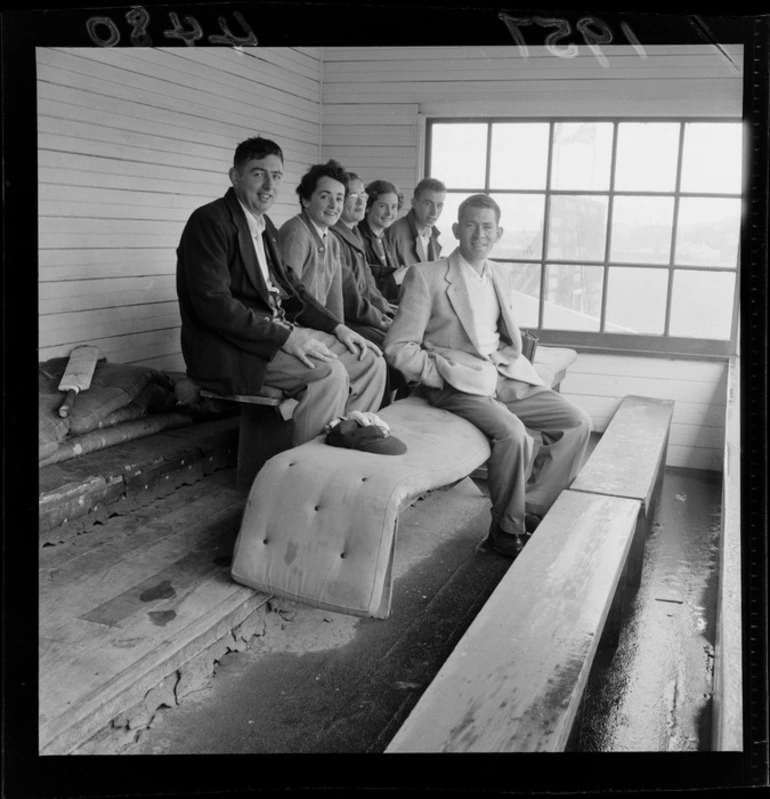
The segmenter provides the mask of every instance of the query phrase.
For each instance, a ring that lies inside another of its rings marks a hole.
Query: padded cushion
[[[398,401],[377,413],[408,448],[404,455],[382,455],[328,446],[322,436],[270,459],[258,473],[249,495],[234,553],[232,576],[238,582],[259,590],[320,607],[353,614],[386,618],[390,611],[391,589],[390,573],[399,510],[410,500],[431,489],[462,479],[487,460],[491,451],[486,437],[473,425],[450,412],[431,407],[423,400],[412,397]]]
[[[326,445],[323,436],[271,458],[260,470],[250,491],[234,553],[232,575],[236,581],[260,591],[293,599],[310,605],[358,615],[385,618],[389,615],[391,598],[391,570],[399,510],[412,499],[431,489],[445,486],[469,475],[489,458],[491,448],[485,435],[467,421],[414,396],[396,402],[377,413],[389,424],[392,434],[408,446],[404,455],[380,455]],[[566,348],[538,347],[534,366],[550,387],[556,374],[565,369],[576,359],[576,351]]]
[[[568,368],[577,359],[577,351],[568,348],[564,348],[545,346],[539,345],[536,350],[534,364],[535,368],[548,386],[553,387],[555,378],[558,373]]]

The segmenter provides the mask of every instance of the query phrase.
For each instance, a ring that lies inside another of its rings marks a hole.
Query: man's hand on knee
[[[299,328],[294,328],[281,349],[288,354],[293,355],[309,368],[315,368],[315,364],[309,358],[314,358],[323,362],[328,362],[339,358],[323,342],[316,338],[307,330]]]
[[[349,349],[354,354],[358,353],[358,359],[361,360],[365,357],[367,349],[371,350],[377,355],[382,355],[381,350],[373,343],[355,331],[341,324],[335,328],[334,333],[335,337]]]

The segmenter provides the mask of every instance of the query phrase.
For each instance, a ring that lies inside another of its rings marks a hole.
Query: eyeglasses
[[[357,203],[359,200],[366,201],[369,195],[365,192],[361,193],[348,193],[347,199],[353,201],[351,202]]]

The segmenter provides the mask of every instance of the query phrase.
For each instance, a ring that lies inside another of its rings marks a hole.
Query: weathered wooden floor
[[[234,583],[228,574],[232,548],[239,525],[245,496],[231,487],[232,475],[228,472],[180,489],[127,516],[114,517],[67,544],[42,548],[39,563],[39,670],[40,752],[46,755],[74,752],[96,733],[114,743],[115,731],[130,731],[144,724],[170,691],[172,696],[182,695],[200,670],[210,671],[212,661],[228,650],[241,648],[259,623],[258,612],[268,598]],[[89,749],[99,751],[99,740],[92,741]]]

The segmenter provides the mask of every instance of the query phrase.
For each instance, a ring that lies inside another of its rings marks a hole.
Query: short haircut
[[[236,169],[240,169],[246,162],[253,159],[260,160],[270,155],[277,155],[283,164],[284,158],[283,153],[279,145],[274,141],[257,136],[245,140],[238,144],[235,151],[233,161],[233,165]]]
[[[302,178],[296,190],[300,200],[309,200],[316,188],[318,182],[321,178],[326,177],[333,179],[341,183],[344,187],[346,197],[348,192],[349,175],[341,165],[340,163],[332,159],[324,164],[318,164],[311,166]]]
[[[468,197],[459,204],[457,215],[457,221],[460,222],[464,211],[468,208],[492,209],[495,213],[496,217],[496,222],[498,226],[501,218],[501,210],[496,201],[486,194],[475,194]]]
[[[413,195],[416,199],[422,191],[440,192],[445,193],[447,189],[445,184],[439,180],[431,177],[426,177],[419,182],[415,187],[413,193]]]
[[[348,172],[348,184],[355,180],[360,180],[363,184],[363,181],[361,177],[357,174],[353,172]]]
[[[366,209],[368,211],[381,195],[390,193],[395,194],[397,198],[400,190],[391,182],[384,180],[375,180],[366,186],[365,190],[368,195]]]

